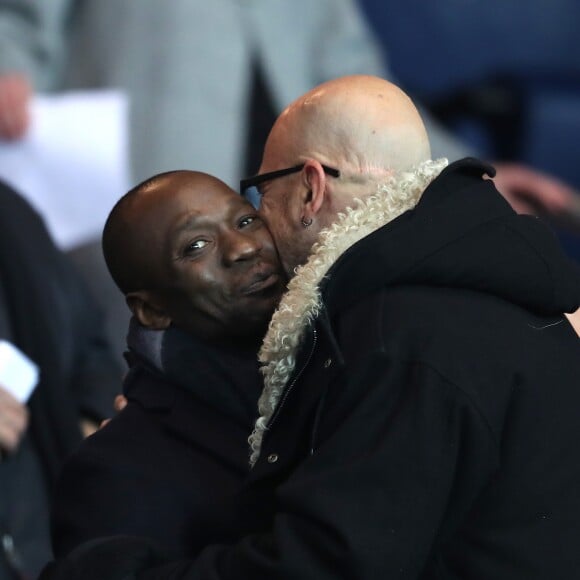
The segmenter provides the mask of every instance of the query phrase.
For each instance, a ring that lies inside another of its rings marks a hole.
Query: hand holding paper
[[[3,339],[0,343],[0,449],[10,452],[17,448],[28,425],[28,411],[25,404],[38,382],[39,374],[38,367],[16,347]]]
[[[14,140],[22,138],[25,134],[28,128],[30,119],[29,107],[32,93],[32,89],[29,81],[24,75],[17,73],[11,73],[7,74],[0,74],[0,139]]]
[[[39,379],[39,370],[35,363],[33,362],[13,344],[5,340],[0,340],[0,386],[9,392],[19,403],[26,403],[37,384]]]
[[[25,405],[21,403],[6,390],[0,386],[0,460],[3,455],[2,451],[12,452],[17,449],[24,434],[28,426],[28,411]]]

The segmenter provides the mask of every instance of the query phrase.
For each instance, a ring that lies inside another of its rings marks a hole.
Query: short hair
[[[113,280],[123,294],[142,289],[148,283],[147,274],[143,272],[137,259],[137,248],[135,236],[136,232],[131,226],[127,211],[132,200],[145,192],[165,178],[172,175],[186,172],[186,170],[174,170],[157,174],[143,181],[131,189],[118,200],[112,209],[105,223],[102,236],[102,249],[106,265]]]

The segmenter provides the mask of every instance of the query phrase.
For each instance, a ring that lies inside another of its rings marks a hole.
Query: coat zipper
[[[274,424],[285,402],[291,391],[295,385],[302,375],[309,364],[313,356],[317,343],[317,332],[315,327],[313,330],[313,340],[311,349],[306,361],[302,367],[299,372],[292,381],[285,389],[281,399],[272,417],[267,426],[267,429],[270,429]]]

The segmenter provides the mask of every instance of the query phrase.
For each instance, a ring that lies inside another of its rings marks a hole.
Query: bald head
[[[296,163],[297,159],[312,157],[328,164],[340,167],[343,174],[364,175],[382,174],[406,170],[430,158],[430,146],[425,128],[416,108],[408,96],[395,85],[378,77],[364,76],[349,76],[330,81],[319,86],[298,99],[285,110],[274,125],[267,143],[263,163],[270,165],[272,158],[285,158],[279,163]]]
[[[275,173],[273,179],[263,179],[260,185],[261,212],[268,222],[287,273],[291,274],[297,265],[304,263],[320,231],[334,223],[338,214],[353,204],[353,200],[375,193],[378,187],[394,174],[408,170],[430,158],[430,146],[423,122],[409,97],[396,86],[380,78],[368,76],[352,76],[336,79],[322,84],[295,101],[277,119],[267,140],[260,170],[262,175],[288,168],[299,168],[293,173]]]

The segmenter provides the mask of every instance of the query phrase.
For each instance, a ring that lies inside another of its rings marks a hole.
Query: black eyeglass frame
[[[257,175],[240,180],[240,192],[242,196],[244,196],[244,192],[251,187],[256,187],[262,183],[301,171],[306,164],[304,163],[291,167]],[[336,178],[340,177],[340,170],[321,164],[323,169],[326,174]],[[260,192],[260,199],[262,195]]]

